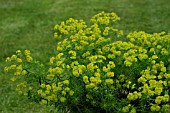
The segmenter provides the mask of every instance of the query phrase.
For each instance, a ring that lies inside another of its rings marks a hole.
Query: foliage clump
[[[108,13],[102,12],[90,18],[91,26],[88,27],[83,20],[76,20],[71,18],[54,27],[55,32],[54,37],[57,41],[56,53],[50,58],[49,69],[46,71],[43,64],[33,59],[29,50],[22,52],[19,49],[15,54],[5,60],[11,64],[3,69],[6,72],[13,72],[13,77],[10,79],[17,82],[16,91],[20,94],[22,94],[39,103],[44,105],[54,105],[59,109],[65,111],[85,113],[94,112],[106,112],[131,113],[151,111],[152,112],[163,112],[165,113],[170,112],[170,97],[169,99],[170,91],[170,35],[163,32],[159,33],[149,34],[142,31],[130,33],[126,36],[123,35],[123,31],[114,28],[115,23],[121,19],[114,13]]]

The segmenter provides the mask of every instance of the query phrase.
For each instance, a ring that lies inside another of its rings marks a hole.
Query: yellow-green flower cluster
[[[51,91],[53,91],[55,88],[56,87],[55,84],[52,84],[52,86],[48,84],[49,85],[41,84],[41,86],[40,86],[42,89],[37,90],[37,94],[41,96],[41,98],[43,98],[40,102],[40,104],[44,105],[42,104],[47,104],[47,99],[50,103],[50,101],[57,102],[58,101],[56,97],[56,94],[52,94]]]
[[[29,50],[25,50],[24,53],[26,56],[27,63],[28,62],[32,62],[33,59],[32,58],[30,55],[31,54]]]
[[[17,76],[22,75],[26,75],[27,73],[27,71],[23,69],[23,60],[25,61],[26,59],[26,62],[32,62],[33,59],[32,58],[30,55],[31,54],[29,50],[25,50],[24,53],[24,58],[23,55],[19,49],[18,51],[17,49],[16,54],[14,54],[10,57],[7,57],[6,60],[7,63],[11,64],[11,65],[4,68],[4,72],[9,72],[10,70],[14,70],[14,75],[16,75],[12,78],[10,79],[13,81],[15,81]]]
[[[162,102],[167,104],[169,100],[167,96],[162,96],[165,92],[169,85],[169,75],[167,72],[167,68],[164,63],[164,61],[160,61],[162,55],[166,57],[169,55],[168,48],[162,44],[165,43],[169,43],[168,36],[163,37],[164,33],[165,32],[152,34],[148,34],[144,32],[139,32],[129,33],[127,37],[129,42],[118,41],[112,42],[112,38],[105,38],[109,37],[115,33],[122,35],[122,32],[115,28],[110,26],[112,22],[115,22],[121,19],[114,13],[106,13],[102,12],[92,17],[91,22],[94,24],[89,27],[86,26],[84,21],[80,21],[72,19],[72,18],[60,24],[55,26],[56,34],[55,32],[55,37],[60,37],[65,35],[65,39],[57,44],[57,48],[58,54],[55,60],[54,56],[50,59],[50,63],[54,67],[48,70],[52,70],[58,66],[64,71],[58,75],[64,75],[71,78],[73,76],[80,81],[82,80],[85,86],[85,89],[91,91],[97,91],[101,90],[103,83],[104,84],[111,87],[116,85],[117,88],[122,88],[126,91],[121,91],[127,98],[129,102],[137,101],[146,96],[147,94],[146,98],[154,98],[155,102],[151,103],[156,105]],[[125,106],[121,111],[126,112],[136,113],[136,108],[129,106]],[[120,65],[124,65],[125,71],[121,71],[123,70]],[[66,93],[61,90],[62,94],[66,95]],[[129,72],[127,73],[126,69],[129,69]],[[63,98],[60,100],[65,101],[65,99]],[[55,62],[58,62],[57,65],[56,67]],[[135,78],[130,78],[131,75]],[[104,27],[100,28],[102,24]],[[120,72],[117,70],[121,68]],[[102,90],[107,91],[109,90],[103,89]],[[132,91],[128,92],[127,89]],[[136,82],[132,81],[136,79]],[[135,73],[136,77],[133,75]],[[119,37],[118,35],[115,37]],[[158,106],[156,109],[158,110]]]
[[[37,94],[41,96],[42,100],[41,99],[40,104],[47,104],[43,102],[46,101],[49,103],[54,103],[60,101],[62,103],[66,101],[66,97],[67,95],[72,96],[73,96],[74,92],[74,91],[69,88],[69,80],[65,80],[61,82],[58,82],[58,84],[52,83],[52,85],[48,84],[47,85],[45,84],[41,84],[41,90],[40,88],[37,92]]]
[[[110,25],[108,24],[112,21],[113,22],[119,21],[120,20],[120,16],[119,18],[115,13],[105,13],[104,11],[100,13],[99,13],[92,17],[90,21],[93,23],[99,24]]]
[[[73,75],[76,77],[78,77],[83,74],[83,71],[86,70],[86,66],[82,65],[79,65],[71,67],[73,68],[72,71],[73,71]]]
[[[32,56],[31,58],[31,52],[29,50],[25,50],[23,53],[21,50],[17,50],[15,55],[14,53],[11,57],[7,57],[6,60],[6,61],[9,65],[4,68],[4,72],[9,73],[7,72],[12,72],[13,74],[13,76],[9,79],[12,81],[17,83],[16,88],[16,92],[19,94],[21,94],[25,96],[28,96],[28,91],[29,93],[32,89],[32,84],[29,84],[28,81],[27,81],[28,79],[29,81],[28,77],[27,80],[25,78],[27,77],[25,76],[29,73],[28,71],[25,67],[26,62],[27,63],[31,63],[33,60]]]
[[[151,104],[153,104],[150,109],[152,110],[150,111],[159,111],[164,108],[159,105],[162,103],[166,103],[166,104],[170,102],[169,96],[170,95],[165,93],[168,92],[169,83],[170,79],[169,80],[167,75],[170,75],[166,73],[166,67],[164,67],[164,62],[160,61],[160,63],[156,63],[154,62],[151,68],[149,66],[145,71],[144,69],[141,73],[142,75],[138,80],[138,82],[143,84],[143,86],[141,87],[139,87],[139,89],[143,95],[147,95],[149,99],[150,98],[154,98],[152,97],[156,96],[155,101],[156,102]]]
[[[17,93],[19,94],[23,94],[25,96],[29,95],[27,93],[27,89],[26,91],[27,87],[26,89],[27,85],[27,82],[25,81],[20,83],[19,83],[16,88]]]
[[[142,47],[151,47],[149,51],[151,53],[155,54],[155,55],[160,53],[162,55],[169,55],[169,53],[167,49],[167,48],[162,47],[161,45],[164,43],[164,44],[167,43],[167,44],[170,43],[168,36],[170,35],[163,36],[161,36],[165,34],[165,32],[151,34],[147,34],[147,33],[140,31],[142,32],[139,32],[129,33],[127,37],[129,40],[135,44],[140,45]],[[155,57],[154,55],[153,58],[157,59],[156,55]]]
[[[141,98],[141,96],[142,96],[140,92],[134,91],[133,93],[129,93],[127,97],[129,100],[135,100],[139,98]]]
[[[90,77],[85,75],[83,76],[83,80],[86,85],[84,86],[88,89],[93,89],[95,92],[97,90],[99,85],[102,83],[101,76],[99,72],[95,72],[93,76]]]
[[[122,31],[114,28],[112,24],[121,19],[114,13],[109,13],[101,12],[90,19],[92,26],[87,26],[83,20],[76,20],[71,18],[54,27],[55,32],[53,37],[58,39],[56,50],[56,55],[50,58],[49,62],[50,66],[47,72],[45,72],[39,67],[34,69],[30,68],[33,64],[33,68],[37,62],[33,62],[30,51],[26,49],[23,53],[19,50],[16,51],[16,54],[6,58],[6,62],[16,62],[11,65],[4,68],[5,73],[11,70],[14,70],[14,76],[10,79],[15,82],[20,75],[30,75],[20,80],[23,82],[19,82],[16,89],[17,92],[29,96],[28,91],[32,90],[33,96],[37,97],[40,101],[40,104],[50,104],[61,105],[65,109],[65,104],[69,103],[68,109],[72,109],[76,105],[88,105],[88,107],[99,106],[103,109],[113,111],[118,107],[120,112],[126,112],[135,113],[142,110],[152,111],[169,112],[170,107],[169,102],[170,102],[169,95],[170,84],[169,61],[166,59],[170,57],[169,51],[170,37],[163,32],[162,33],[148,34],[142,31],[140,32],[129,33],[127,37],[128,41],[123,41],[116,39],[123,35]],[[37,79],[29,79],[34,76]],[[38,86],[35,89],[31,86]],[[37,70],[39,71],[37,73],[33,72]],[[20,57],[24,55],[24,59]],[[31,66],[27,64],[31,64]]]
[[[82,20],[79,21],[72,18],[69,19],[65,22],[61,22],[61,24],[60,25],[56,25],[54,28],[54,30],[55,30],[59,31],[54,33],[54,38],[59,38],[63,35],[62,34],[66,35],[70,33],[71,34],[75,34],[76,33],[81,29],[83,29],[87,27],[85,22]]]
[[[123,113],[137,113],[136,108],[135,110],[135,106],[134,108],[131,104],[127,104],[129,105],[123,107],[122,110]]]

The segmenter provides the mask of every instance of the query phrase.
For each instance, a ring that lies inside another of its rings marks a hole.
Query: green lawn
[[[56,40],[53,39],[53,29],[54,25],[71,17],[78,19],[84,19],[87,23],[91,16],[101,11],[110,12],[114,11],[121,17],[121,21],[118,23],[117,27],[124,30],[126,34],[133,31],[145,31],[149,33],[159,32],[163,31],[170,32],[170,4],[169,0],[107,0],[0,0],[0,112],[5,113],[24,113],[22,112],[30,113],[36,113],[44,112],[44,109],[41,108],[36,104],[23,97],[18,96],[15,92],[15,88],[12,85],[9,80],[10,76],[4,75],[3,71],[4,63],[5,58],[13,53],[18,49],[28,49],[32,51],[32,55],[39,60],[48,66],[48,61],[51,55],[52,56],[55,49],[56,44]]]

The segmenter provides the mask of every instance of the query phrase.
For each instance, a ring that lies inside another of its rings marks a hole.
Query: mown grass
[[[56,44],[56,40],[53,39],[53,29],[54,25],[71,17],[77,19],[84,19],[87,23],[90,17],[99,12],[104,11],[109,12],[113,11],[117,13],[121,18],[121,20],[116,27],[124,30],[126,34],[133,31],[145,31],[149,33],[159,32],[163,31],[170,32],[170,25],[169,27],[170,19],[170,4],[169,0],[144,0],[140,1],[134,0],[76,0],[15,0],[0,0],[0,70],[0,112],[5,113],[20,113],[27,112],[25,113],[40,112],[45,112],[41,107],[27,99],[16,94],[14,86],[12,86],[9,80],[10,76],[4,75],[3,70],[4,65],[5,67],[5,58],[13,53],[18,49],[27,49],[31,50],[33,57],[43,62],[46,66],[49,59],[53,54]]]

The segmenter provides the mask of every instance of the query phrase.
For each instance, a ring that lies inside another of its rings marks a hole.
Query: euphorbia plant
[[[102,12],[90,18],[91,26],[87,26],[83,20],[76,20],[71,18],[54,27],[55,32],[53,37],[60,40],[56,46],[56,54],[50,58],[50,65],[48,70],[44,69],[42,64],[32,59],[28,50],[25,51],[25,57],[21,58],[22,54],[17,54],[7,58],[7,62],[12,62],[13,65],[4,68],[7,73],[11,69],[15,69],[14,76],[11,80],[15,81],[16,78],[18,83],[17,88],[21,87],[18,92],[27,96],[28,96],[41,104],[50,105],[54,105],[59,109],[63,109],[64,111],[77,112],[114,112],[128,112],[132,113],[149,111],[158,112],[170,112],[170,101],[169,97],[170,93],[169,89],[170,89],[170,35],[165,34],[164,32],[160,33],[150,34],[143,32],[136,32],[130,33],[126,36],[123,36],[123,31],[114,28],[114,24],[121,19],[114,13],[108,13]],[[127,41],[123,41],[126,37]]]

